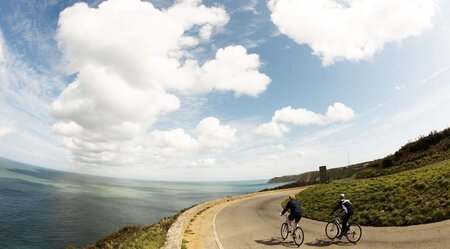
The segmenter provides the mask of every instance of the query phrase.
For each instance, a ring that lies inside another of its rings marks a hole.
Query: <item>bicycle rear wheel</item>
[[[289,232],[288,225],[286,222],[282,224],[281,227],[281,236],[284,241],[288,236]]]
[[[362,230],[361,226],[357,223],[353,222],[354,223],[350,223],[348,229],[346,236],[349,241],[353,243],[355,243],[359,241],[361,239],[362,235]]]
[[[303,230],[299,227],[296,227],[294,230],[292,235],[294,242],[298,247],[303,243],[304,239],[304,234]]]
[[[326,226],[325,230],[326,234],[326,236],[330,239],[334,239],[338,236],[339,232],[339,228],[337,224],[334,222],[329,222]]]

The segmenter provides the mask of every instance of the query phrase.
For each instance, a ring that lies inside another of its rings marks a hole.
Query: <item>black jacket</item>
[[[291,214],[298,215],[298,216],[302,216],[302,209],[300,205],[297,201],[293,200],[290,200],[286,205],[282,212],[282,214],[286,213],[287,210],[290,210]]]
[[[338,209],[342,208],[344,210],[345,214],[353,215],[354,212],[352,204],[349,200],[345,199],[340,200],[334,209],[331,213],[331,214],[338,210]]]

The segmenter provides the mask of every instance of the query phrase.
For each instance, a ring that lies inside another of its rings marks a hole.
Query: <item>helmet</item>
[[[345,199],[345,195],[344,194],[340,194],[340,199]]]
[[[290,195],[289,198],[291,200],[292,200],[296,199],[294,195]]]

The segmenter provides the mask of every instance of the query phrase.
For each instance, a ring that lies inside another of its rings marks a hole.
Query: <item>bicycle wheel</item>
[[[337,224],[334,222],[329,222],[326,226],[325,230],[326,234],[326,236],[330,239],[334,239],[338,236],[339,232],[339,228]]]
[[[288,228],[288,224],[287,223],[283,223],[281,226],[281,236],[284,241],[288,236],[289,232]]]
[[[346,236],[349,241],[353,243],[355,243],[359,241],[361,239],[362,235],[362,230],[361,226],[357,223],[353,222],[355,223],[350,223],[348,229]]]
[[[298,247],[303,243],[304,239],[304,234],[303,230],[299,227],[296,227],[294,230],[292,235],[294,242]]]

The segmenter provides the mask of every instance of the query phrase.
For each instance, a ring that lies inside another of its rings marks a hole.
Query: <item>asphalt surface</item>
[[[216,239],[221,246],[225,249],[284,248],[297,248],[290,236],[283,242],[280,233],[280,227],[285,218],[279,215],[282,209],[280,204],[290,193],[297,193],[291,190],[269,195],[256,197],[242,200],[232,203],[217,211],[215,222]],[[412,249],[416,248],[445,249],[450,249],[450,220],[431,224],[403,227],[363,227],[363,232],[361,240],[355,244],[348,242],[346,238],[331,240],[326,237],[325,232],[325,227],[326,223],[303,218],[300,222],[300,225],[304,231],[305,238],[304,243],[299,247],[318,248],[398,248],[400,249],[405,248]]]

